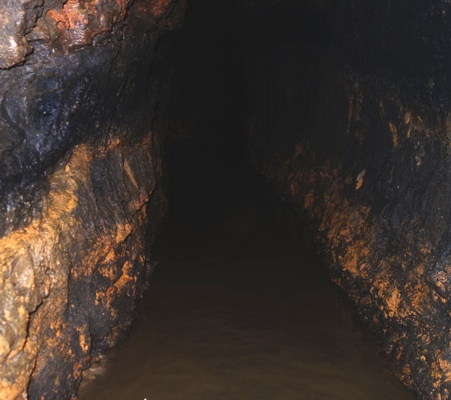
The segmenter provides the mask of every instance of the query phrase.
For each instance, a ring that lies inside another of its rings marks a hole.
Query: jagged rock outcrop
[[[363,3],[351,0],[346,2],[313,1],[309,2],[253,2],[250,13],[260,24],[265,40],[261,46],[252,41],[244,53],[248,72],[246,76],[249,112],[249,140],[254,163],[279,194],[313,225],[329,262],[332,279],[345,290],[364,318],[378,331],[402,381],[424,399],[449,399],[451,391],[450,294],[451,273],[450,256],[451,196],[450,173],[450,79],[449,27],[451,23],[451,9],[447,0],[432,4],[419,1]]]
[[[135,303],[145,287],[153,263],[146,248],[146,241],[150,240],[165,200],[158,183],[161,173],[160,131],[164,125],[168,71],[161,64],[161,57],[155,49],[157,41],[166,30],[177,28],[183,19],[184,4],[183,0],[115,1],[48,0],[16,1],[3,4],[0,16],[0,135],[0,311],[0,398],[5,399],[69,399],[75,395],[83,370],[89,366],[91,353],[111,347],[123,339],[131,322]]]

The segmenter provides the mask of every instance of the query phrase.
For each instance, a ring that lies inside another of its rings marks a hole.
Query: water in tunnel
[[[392,374],[372,335],[360,323],[347,302],[332,284],[314,249],[310,236],[283,208],[264,198],[269,196],[255,188],[252,193],[210,225],[176,224],[167,225],[161,233],[155,250],[159,263],[148,292],[138,306],[139,316],[126,343],[100,357],[86,375],[79,396],[80,400],[95,400],[149,399],[160,400],[263,399],[406,400],[415,398]]]
[[[252,176],[246,176],[244,184],[233,175],[232,183],[227,186],[235,198],[217,199],[215,205],[207,204],[211,197],[200,199],[192,191],[185,194],[195,196],[197,207],[191,202],[175,203],[153,249],[159,263],[147,293],[138,305],[138,316],[127,341],[119,347],[97,357],[85,375],[79,394],[79,400],[153,399],[157,400],[264,399],[408,400],[415,398],[392,374],[388,360],[383,356],[374,336],[359,320],[349,303],[331,282],[328,274],[317,254],[309,231]]]
[[[351,306],[330,280],[329,274],[316,253],[309,230],[301,224],[301,220],[265,188],[261,178],[252,172],[246,132],[247,105],[245,71],[240,70],[240,56],[235,37],[224,30],[229,25],[205,20],[193,1],[192,14],[188,13],[185,28],[169,38],[175,71],[169,125],[178,141],[166,144],[167,191],[169,195],[169,213],[151,254],[159,261],[148,292],[138,305],[139,316],[126,343],[98,358],[87,372],[79,394],[79,400],[150,399],[154,400],[267,399],[350,400],[413,399],[413,395],[392,376],[387,358],[383,357],[373,335],[360,323]],[[297,41],[291,26],[278,28],[270,40]]]
[[[412,394],[398,384],[389,371],[423,400],[449,400],[451,391],[451,316],[448,305],[451,294],[451,156],[450,2],[329,0],[234,0],[226,2],[195,0],[11,0],[0,11],[0,328],[0,399],[55,400],[75,398],[84,374],[80,398],[238,398],[409,398]],[[150,281],[150,289],[139,305],[139,315],[126,342],[138,303]]]

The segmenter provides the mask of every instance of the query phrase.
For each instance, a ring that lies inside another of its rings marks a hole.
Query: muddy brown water
[[[414,396],[395,379],[373,338],[356,319],[352,310],[338,291],[331,283],[314,250],[308,234],[286,217],[267,218],[251,201],[231,211],[222,219],[211,225],[168,227],[162,232],[155,251],[159,259],[159,266],[148,291],[139,307],[139,316],[126,343],[102,356],[87,373],[79,394],[79,400],[354,400],[413,400]]]

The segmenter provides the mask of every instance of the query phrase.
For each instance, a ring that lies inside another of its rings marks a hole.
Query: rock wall
[[[154,265],[146,246],[152,237],[166,201],[158,183],[161,175],[161,144],[165,123],[169,73],[164,64],[164,52],[155,49],[163,32],[179,27],[183,16],[184,4],[183,0],[115,1],[91,0],[57,0],[33,1],[11,0],[2,6],[0,17],[0,147],[0,345],[0,398],[5,399],[74,399],[82,371],[89,366],[91,354],[115,345],[124,338],[132,319],[136,299],[141,295]]]
[[[249,145],[254,165],[281,196],[316,228],[320,245],[329,262],[332,279],[346,291],[364,318],[378,331],[402,381],[425,399],[449,399],[451,388],[450,317],[449,305],[451,276],[450,221],[450,132],[451,10],[447,0],[439,0],[432,4],[420,0],[372,2],[319,0],[254,0],[230,2],[213,11],[205,1],[191,2],[205,24],[191,31],[191,40],[179,42],[179,58],[166,63],[169,42],[162,41],[165,32],[179,27],[183,18],[184,0],[5,0],[0,15],[0,214],[0,377],[0,398],[67,399],[74,397],[84,369],[89,366],[91,353],[113,346],[123,339],[131,322],[135,301],[141,294],[154,265],[149,248],[166,201],[161,189],[163,134],[171,136],[168,168],[175,168],[171,175],[183,180],[186,172],[174,166],[199,156],[187,175],[205,171],[208,162],[224,165],[224,179],[211,180],[218,187],[226,185],[227,170],[236,168],[227,155],[243,158],[246,152],[231,146],[247,112]],[[172,69],[189,56],[194,58],[178,69],[177,86],[171,98],[172,119],[167,119]],[[209,140],[205,154],[198,154],[197,144]],[[209,35],[214,28],[222,31],[218,36]]]
[[[278,193],[316,229],[322,251],[326,254],[332,279],[346,291],[349,297],[358,307],[362,316],[380,333],[386,352],[390,355],[400,379],[423,399],[449,399],[451,395],[450,300],[451,275],[450,238],[451,163],[450,152],[450,45],[451,8],[447,1],[428,2],[381,1],[373,3],[353,1],[333,2],[326,1],[304,2],[248,1],[248,13],[257,31],[246,43],[243,60],[247,73],[245,78],[249,112],[248,128],[249,142],[254,164]]]

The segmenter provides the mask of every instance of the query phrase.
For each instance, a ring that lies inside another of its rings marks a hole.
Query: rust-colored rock
[[[34,50],[37,43],[47,43],[51,52],[66,52],[89,45],[104,45],[113,39],[121,39],[123,34],[122,30],[124,20],[131,5],[132,0],[115,0],[111,1],[99,0],[6,0],[0,11],[0,69],[5,69],[23,63]],[[142,0],[135,2],[134,9],[139,8],[142,17],[147,18],[154,29],[158,26],[172,29],[180,24],[183,13],[179,11],[184,8],[184,1],[164,0]]]
[[[7,400],[23,399],[69,399],[74,397],[84,369],[89,366],[92,353],[104,350],[123,340],[131,323],[136,300],[143,292],[154,264],[149,250],[165,199],[157,183],[161,176],[161,158],[159,140],[167,96],[163,85],[169,71],[159,67],[155,44],[168,28],[176,28],[183,15],[183,1],[152,2],[102,1],[44,1],[7,1],[0,14],[0,78],[0,208],[2,215],[0,232],[0,398]],[[130,25],[122,26],[126,16]]]
[[[146,276],[144,249],[144,240],[147,220],[145,207],[154,188],[155,182],[148,136],[141,142],[132,147],[121,146],[118,139],[102,147],[85,145],[77,146],[57,170],[49,176],[50,189],[42,204],[42,212],[26,226],[1,239],[0,245],[3,276],[2,293],[8,293],[8,302],[2,302],[2,345],[1,383],[0,392],[5,399],[14,399],[26,393],[31,376],[30,394],[37,396],[47,392],[46,398],[57,398],[66,382],[79,382],[82,370],[88,368],[92,346],[92,335],[111,346],[118,342],[130,322],[130,315],[124,314],[123,306],[118,299],[129,297],[133,299],[140,295]],[[95,181],[93,173],[105,173],[103,182]],[[99,316],[104,318],[103,332],[98,332]],[[128,199],[126,204],[117,204],[113,197]],[[146,180],[136,181],[136,173],[146,176]],[[122,175],[123,165],[127,165],[126,173]],[[98,208],[110,206],[107,211]],[[107,217],[94,219],[94,215]],[[115,171],[115,176],[107,173]]]
[[[270,45],[251,48],[246,52],[248,102],[250,106],[249,125],[249,141],[254,163],[272,186],[297,212],[309,221],[316,232],[320,248],[326,256],[332,278],[358,307],[361,315],[379,334],[401,380],[423,399],[445,400],[451,397],[450,296],[451,270],[450,265],[451,187],[450,183],[449,120],[451,105],[449,99],[451,58],[445,52],[451,15],[449,3],[440,0],[433,6],[420,2],[379,2],[372,5],[351,1],[346,8],[336,2],[292,2],[288,6],[270,2],[253,2],[252,11],[264,22]],[[296,15],[291,24],[280,25],[276,21],[287,21],[287,15]]]
[[[114,25],[122,22],[126,14],[126,9],[130,1],[122,0],[106,2],[101,0],[86,1],[76,0],[69,0],[59,7],[50,9],[45,12],[44,21],[39,23],[41,26],[45,24],[53,42],[59,40],[62,47],[67,50],[91,44],[98,37],[97,41],[106,40],[110,35]]]

